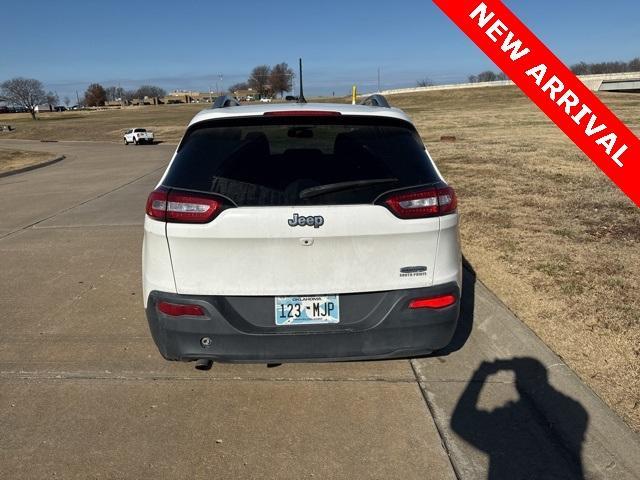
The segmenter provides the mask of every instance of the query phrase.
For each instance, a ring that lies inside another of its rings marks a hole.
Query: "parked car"
[[[153,132],[148,131],[143,128],[133,128],[126,131],[123,137],[124,143],[126,146],[130,143],[135,143],[136,145],[146,143],[154,143],[154,136]]]
[[[462,271],[456,194],[442,177],[408,116],[378,96],[376,105],[314,104],[258,104],[241,106],[232,100],[220,101],[193,117],[162,179],[147,199],[142,260],[143,298],[151,334],[162,356],[169,360],[196,360],[203,369],[213,360],[262,362],[313,361],[403,357],[426,354],[444,348],[453,338],[461,303]]]

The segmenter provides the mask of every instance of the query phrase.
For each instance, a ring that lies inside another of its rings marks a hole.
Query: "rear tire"
[[[139,143],[138,139],[134,139],[135,145],[139,145]]]

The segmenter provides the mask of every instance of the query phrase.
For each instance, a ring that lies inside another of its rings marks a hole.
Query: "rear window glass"
[[[143,132],[146,132],[146,129],[142,128],[137,128],[133,131],[136,133],[141,132],[139,133]]]
[[[170,187],[214,193],[226,197],[238,206],[280,206],[372,203],[382,193],[392,190],[437,182],[439,178],[425,151],[420,137],[411,125],[401,120],[367,117],[339,116],[332,117],[257,117],[212,121],[197,125],[188,131],[180,146],[163,184]]]

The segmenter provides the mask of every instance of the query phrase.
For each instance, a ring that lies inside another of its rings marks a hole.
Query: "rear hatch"
[[[438,243],[442,202],[448,192],[427,154],[415,129],[405,121],[367,116],[320,115],[293,116],[280,114],[210,121],[193,125],[186,134],[156,194],[168,200],[166,231],[177,291],[181,294],[247,296],[321,295],[406,289],[431,285]]]

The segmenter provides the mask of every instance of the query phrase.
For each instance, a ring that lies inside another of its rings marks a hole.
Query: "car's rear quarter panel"
[[[144,235],[142,253],[143,290],[144,304],[146,308],[150,291],[159,291],[171,293],[176,293],[175,283],[172,269],[172,265],[166,235],[166,223],[151,219],[147,216],[144,223]]]

